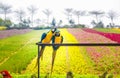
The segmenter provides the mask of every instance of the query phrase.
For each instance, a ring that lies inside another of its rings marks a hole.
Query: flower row
[[[83,30],[90,33],[93,33],[101,35],[114,41],[120,43],[120,34],[114,33],[107,33],[98,31],[91,29],[86,28],[84,29]]]

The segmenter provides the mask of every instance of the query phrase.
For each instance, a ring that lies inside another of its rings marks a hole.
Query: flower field
[[[21,30],[15,29],[11,29],[13,30],[6,30],[0,31],[0,39],[6,38],[12,36],[20,34],[24,34],[31,31],[31,29],[25,29]]]
[[[89,66],[87,63],[87,62],[81,52],[83,48],[75,46],[71,47],[59,47],[61,48],[57,51],[57,55],[55,61],[53,72],[55,74],[66,74],[66,72],[71,71],[77,74],[83,74],[87,73],[85,74],[89,73],[90,64]],[[43,60],[41,60],[41,71],[42,75],[44,73],[50,73],[51,71],[50,72],[51,65],[52,49],[52,47],[46,47],[43,58]],[[78,43],[74,36],[67,32],[67,30],[63,29],[61,29],[61,33],[64,37],[64,42],[62,43]],[[34,67],[36,62],[36,57],[28,67],[26,72],[28,72],[32,71]],[[32,72],[37,72],[37,69],[36,69]]]
[[[114,77],[116,78],[120,78],[116,75],[120,74],[120,70],[119,72],[120,66],[120,60],[119,62],[120,56],[120,48],[119,46],[115,47],[114,46],[110,47],[106,46],[93,46],[86,47],[80,46],[61,46],[58,50],[56,54],[56,57],[53,69],[52,77],[57,78],[65,78],[66,74],[66,72],[71,71],[73,72],[75,78],[98,78],[98,76],[106,71],[108,71],[109,74],[114,74]],[[14,34],[16,31],[16,35],[7,36],[1,39],[0,40],[0,70],[4,70],[5,69],[11,72],[14,78],[30,78],[30,75],[33,74],[37,75],[37,66],[35,69],[34,67],[36,63],[37,57],[37,45],[34,43],[38,42],[43,32],[47,32],[49,30],[20,30],[23,31],[17,34],[17,32],[15,29]],[[64,38],[63,43],[119,43],[119,30],[111,30],[111,32],[115,31],[118,33],[109,33],[91,29],[83,29],[77,28],[73,29],[67,28],[69,29],[60,29],[61,33],[62,34]],[[51,46],[47,46],[45,49],[43,56],[43,60],[40,60],[40,69],[41,77],[45,78],[44,77],[46,74],[51,72],[51,64],[52,54],[53,50]],[[8,29],[8,31],[3,31],[7,33],[5,35],[12,33],[12,30],[10,33]],[[0,34],[4,32],[2,31],[0,31]]]
[[[112,33],[107,33],[98,31],[91,29],[82,29],[85,31],[91,33],[95,33],[101,35],[114,41],[120,43],[120,34]]]
[[[119,71],[120,67],[120,63],[119,58],[120,60],[120,53],[119,55],[120,51],[120,47],[119,46],[117,47],[106,47],[108,46],[104,47],[101,46],[97,47],[85,47],[86,49],[87,54],[90,56],[91,60],[93,60],[95,64],[94,67],[93,65],[94,70],[98,71],[98,73],[105,71],[107,71],[111,73],[118,74],[120,73]],[[103,32],[99,32],[99,34],[97,31],[90,29],[82,29],[84,30],[78,29],[68,29],[69,32],[73,34],[80,43],[95,43],[93,42],[98,43],[115,43],[119,41],[116,41],[117,39],[113,41],[112,42],[111,37],[106,37],[105,35],[104,37]],[[111,33],[106,33],[107,36],[109,35],[107,34],[111,35]],[[78,33],[80,34],[75,34]],[[114,35],[113,33],[112,36]]]

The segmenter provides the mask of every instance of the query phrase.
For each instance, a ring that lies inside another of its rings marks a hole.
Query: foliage
[[[79,25],[79,18],[80,16],[84,16],[86,12],[84,11],[78,11],[76,10],[72,13],[77,16],[78,22]]]
[[[45,28],[43,24],[42,26],[38,26],[31,28],[35,30],[47,29],[51,29],[52,28],[48,26],[46,27]]]
[[[6,20],[6,15],[9,13],[11,13],[11,5],[0,3],[0,12],[2,15],[3,13],[5,17],[4,18],[5,22]]]
[[[104,28],[104,26],[103,22],[100,21],[94,28]]]
[[[56,21],[54,17],[52,20],[51,26],[52,25],[54,28],[56,25]]]
[[[12,24],[11,20],[8,20],[8,19],[3,22],[5,22],[5,26],[9,29]]]
[[[93,20],[91,23],[94,27],[92,28],[104,28],[104,25],[102,21],[101,21],[97,23]]]
[[[52,13],[52,11],[48,9],[46,9],[42,12],[47,16],[47,23],[49,27],[49,18]]]
[[[19,23],[19,28],[22,29],[29,28],[30,26],[30,21],[25,19],[23,20],[21,20],[23,21]]]
[[[60,20],[57,26],[60,27],[63,22],[64,21]]]
[[[113,23],[114,19],[116,19],[119,15],[117,13],[111,10],[110,12],[109,10],[107,17],[111,20],[111,24],[115,24]]]
[[[9,29],[12,24],[11,20],[8,19],[4,20],[1,18],[0,19],[0,26],[5,26]]]
[[[4,21],[1,17],[0,20],[0,26],[4,25]]]
[[[19,35],[11,37],[1,40],[0,41],[1,46],[0,50],[1,50],[0,54],[1,62],[5,60],[5,59],[7,60],[0,65],[0,70],[3,70],[5,68],[11,72],[18,73],[22,73],[22,71],[26,69],[27,66],[33,58],[34,57],[36,56],[37,48],[35,44],[36,41],[39,40],[40,33],[37,31],[31,31],[33,32],[22,35]]]
[[[67,15],[68,23],[70,19],[73,19],[71,18],[73,10],[72,8],[67,8],[66,7],[64,15],[65,13],[66,17]]]
[[[8,28],[4,26],[0,26],[0,30],[6,30]]]
[[[72,25],[70,26],[74,26],[75,22],[72,18],[70,21],[69,19],[69,23]]]
[[[21,9],[14,11],[15,12],[17,17],[18,17],[19,22],[23,22],[22,21],[25,15],[25,11]]]
[[[104,12],[100,11],[90,11],[89,13],[92,15],[94,15],[96,19],[96,20],[97,25],[100,21],[99,20],[99,18],[103,16]]]
[[[32,5],[27,8],[31,15],[31,20],[32,26],[33,28],[33,17],[36,12],[37,12],[37,8],[34,6]]]
[[[83,24],[78,24],[73,27],[75,28],[85,28],[85,25]]]
[[[30,20],[29,19],[25,19],[23,20],[17,24],[14,24],[14,25],[9,28],[11,29],[25,29],[30,28]]]

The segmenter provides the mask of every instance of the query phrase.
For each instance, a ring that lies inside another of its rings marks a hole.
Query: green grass
[[[17,73],[21,73],[21,71],[26,69],[27,66],[31,61],[37,54],[37,47],[35,43],[39,41],[40,35],[41,37],[42,32],[45,32],[45,30],[43,31],[44,30],[34,31],[34,30],[31,32],[26,34],[14,36],[4,39],[1,39],[0,42],[1,46],[0,44],[0,63],[4,61],[7,57],[8,58],[4,63],[0,65],[0,70],[4,70],[5,69],[11,72]]]
[[[120,29],[116,29],[108,28],[95,28],[95,30],[108,33],[119,33],[120,35]]]

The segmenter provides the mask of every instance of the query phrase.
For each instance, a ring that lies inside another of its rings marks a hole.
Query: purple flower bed
[[[11,30],[4,30],[0,31],[0,39],[6,38],[12,36],[22,34],[24,34],[31,31],[31,29],[23,29],[19,30],[17,29],[13,29]]]
[[[95,33],[103,36],[117,42],[120,43],[120,34],[112,33],[108,33],[97,31],[93,29],[88,29],[87,28],[83,29],[83,30],[90,33]]]

